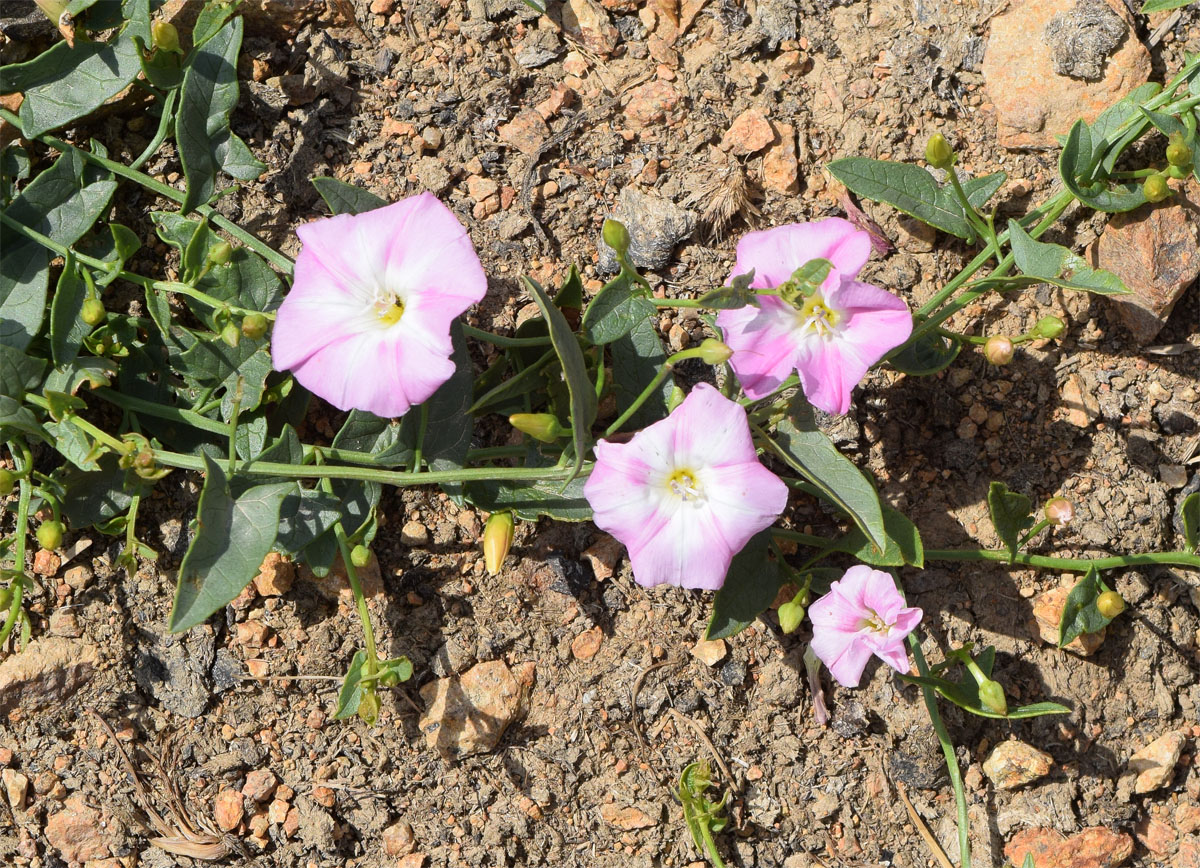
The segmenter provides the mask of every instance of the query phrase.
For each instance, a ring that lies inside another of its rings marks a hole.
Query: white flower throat
[[[380,324],[385,327],[389,327],[399,322],[403,315],[405,308],[404,301],[397,292],[377,285],[371,293],[371,303],[373,312]]]
[[[814,293],[806,298],[798,310],[799,327],[802,334],[814,334],[820,337],[830,337],[836,334],[841,316],[839,312],[830,307],[823,297],[818,293]]]
[[[686,503],[699,503],[707,500],[694,473],[688,469],[677,469],[670,474],[667,480],[667,489],[682,501]]]

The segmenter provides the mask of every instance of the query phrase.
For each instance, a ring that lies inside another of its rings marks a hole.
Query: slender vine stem
[[[149,160],[158,151],[168,134],[173,116],[175,103],[178,97],[178,90],[171,90],[166,95],[158,127],[154,137],[140,155],[128,167],[133,170],[137,170]]]
[[[463,324],[464,335],[503,348],[514,348],[544,346],[550,345],[551,341],[549,335],[523,338],[499,336],[485,330]]]
[[[1150,565],[1169,565],[1200,569],[1200,555],[1180,551],[1117,555],[1100,558],[1063,558],[1019,553],[1010,556],[1006,551],[972,549],[928,550],[924,552],[926,561],[987,561],[1011,565],[1079,572],[1086,572],[1091,569],[1104,570]]]
[[[0,648],[5,643],[20,618],[25,576],[25,559],[29,512],[33,486],[28,472],[32,470],[32,455],[24,443],[16,444],[10,441],[9,445],[17,472],[23,474],[19,479],[19,492],[15,531],[16,539],[14,550],[14,577],[10,587],[12,594],[4,624],[0,631]]]

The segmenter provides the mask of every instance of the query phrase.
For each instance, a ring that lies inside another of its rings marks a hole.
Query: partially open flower
[[[1014,356],[1015,348],[1011,339],[1002,335],[995,335],[988,338],[984,346],[984,355],[988,362],[994,365],[1001,366],[1010,363]]]
[[[816,259],[826,259],[832,266],[819,287],[809,288],[792,303],[774,295],[759,295],[760,306],[721,311],[716,321],[733,353],[730,362],[747,396],[756,400],[773,392],[796,369],[806,398],[815,406],[829,413],[845,413],[849,409],[851,392],[872,365],[910,336],[913,322],[905,302],[885,290],[854,279],[867,260],[871,249],[870,235],[842,218],[830,218],[809,224],[793,224],[747,234],[739,241],[733,277],[754,270],[753,289],[771,289],[787,285],[798,268]]]
[[[290,370],[303,386],[340,409],[360,409],[385,417],[399,416],[428,399],[454,372],[450,328],[452,321],[486,294],[486,278],[468,235],[453,213],[431,194],[424,193],[360,215],[341,215],[308,224],[297,229],[303,245],[296,263],[294,285],[278,311],[271,339],[275,369]]]
[[[857,687],[870,656],[875,655],[897,671],[907,672],[909,668],[905,639],[921,620],[923,613],[920,608],[907,607],[890,574],[857,564],[848,570],[841,579],[832,583],[830,591],[810,606],[808,612],[813,628],[812,648],[840,684],[847,687]]]
[[[635,580],[646,587],[666,583],[684,587],[714,590],[722,586],[732,558],[758,532],[770,526],[787,505],[787,485],[758,461],[744,409],[708,384],[700,382],[671,415],[639,432],[626,444],[602,441],[595,446],[596,462],[583,491],[594,512],[594,523],[627,546]]]
[[[1044,508],[1045,519],[1052,525],[1061,526],[1068,524],[1074,517],[1074,508],[1072,503],[1064,498],[1056,497],[1047,501]]]

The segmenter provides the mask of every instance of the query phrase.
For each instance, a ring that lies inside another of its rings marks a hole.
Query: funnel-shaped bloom
[[[809,607],[809,615],[813,628],[812,650],[830,670],[836,680],[845,687],[857,687],[864,669],[871,656],[877,656],[894,669],[907,673],[909,668],[905,639],[921,620],[923,613],[920,608],[907,607],[890,574],[862,565],[857,565],[847,570],[842,579],[833,582],[830,591]]]
[[[296,262],[294,285],[279,309],[272,337],[273,364],[277,370],[290,370],[303,386],[340,409],[360,409],[385,417],[399,416],[428,399],[452,374],[450,324],[486,293],[486,278],[466,231],[451,211],[431,194],[424,193],[372,211],[317,220],[297,229],[303,247]]]
[[[730,362],[748,397],[761,398],[776,390],[795,369],[806,397],[815,406],[829,413],[844,413],[849,409],[851,392],[872,365],[910,336],[913,321],[904,302],[889,292],[854,279],[871,253],[870,235],[842,218],[830,218],[813,223],[788,225],[747,234],[739,241],[733,277],[754,270],[753,288],[768,289],[786,285],[798,268],[814,259],[827,259],[833,266],[819,288],[793,305],[776,296],[759,296],[760,306],[720,311],[717,322],[734,353]]]
[[[594,522],[627,547],[635,580],[646,587],[664,583],[713,590],[721,587],[732,558],[756,533],[770,526],[786,506],[788,493],[785,484],[758,461],[744,409],[705,383],[698,384],[671,415],[639,432],[626,444],[601,441],[596,445],[596,463],[583,491],[594,512]]]

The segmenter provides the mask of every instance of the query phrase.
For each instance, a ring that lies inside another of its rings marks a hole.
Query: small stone
[[[591,565],[596,581],[604,581],[612,577],[619,562],[623,548],[622,544],[609,534],[601,537],[587,549],[583,553],[583,558]]]
[[[290,838],[295,837],[299,828],[300,819],[298,810],[293,806],[287,813],[287,815],[282,825],[282,831],[286,838]]]
[[[589,660],[598,652],[603,641],[603,630],[597,626],[577,635],[571,644],[572,655],[578,660]]]
[[[31,713],[65,705],[68,699],[90,679],[99,661],[99,649],[93,644],[84,640],[55,637],[45,637],[31,642],[19,653],[10,655],[0,663],[0,714],[7,714],[16,709]]]
[[[417,853],[414,853],[401,857],[396,863],[396,868],[423,868],[426,862],[426,858],[425,854]]]
[[[763,186],[767,189],[783,194],[795,194],[798,190],[799,169],[796,148],[796,131],[793,125],[771,121],[771,125],[775,135],[773,142],[765,152],[763,160]]]
[[[681,120],[683,115],[681,103],[684,96],[669,82],[658,80],[635,87],[628,92],[629,99],[624,108],[624,113],[630,128],[636,131],[658,124],[672,125]]]
[[[1200,186],[1190,180],[1176,201],[1145,205],[1133,211],[1111,215],[1101,236],[1088,251],[1093,264],[1119,276],[1133,294],[1107,299],[1140,346],[1150,343],[1165,324],[1179,298],[1200,274]]]
[[[759,108],[750,108],[738,115],[724,135],[720,144],[721,149],[739,156],[746,156],[767,147],[774,141],[776,134],[769,121]]]
[[[251,648],[262,648],[266,643],[270,632],[268,627],[259,621],[252,620],[236,624],[236,640],[238,644]]]
[[[0,774],[0,782],[3,786],[9,804],[14,811],[23,811],[29,787],[29,781],[28,777],[12,769],[5,768]]]
[[[93,577],[93,573],[90,567],[83,565],[77,565],[66,570],[63,577],[65,582],[71,589],[77,593],[85,589],[91,581]]]
[[[497,134],[502,141],[517,148],[522,154],[531,155],[537,152],[550,134],[549,129],[540,114],[530,108],[520,112],[509,122],[498,127]]]
[[[385,854],[392,857],[405,856],[411,853],[415,847],[415,838],[412,826],[409,822],[401,820],[387,827],[383,833],[383,843]]]
[[[106,858],[112,855],[102,829],[102,816],[100,811],[89,806],[81,795],[76,794],[68,798],[62,810],[50,817],[45,826],[45,836],[50,846],[67,862],[84,862]]]
[[[261,769],[250,772],[241,791],[242,795],[257,803],[262,803],[269,799],[274,792],[278,782],[276,775],[270,769]]]
[[[652,270],[661,269],[668,265],[677,244],[691,234],[695,226],[695,217],[690,211],[659,195],[642,191],[632,186],[627,186],[621,192],[611,216],[623,224],[630,235],[629,258],[636,267]],[[618,270],[616,258],[611,249],[603,245],[598,266],[602,273],[612,273]]]
[[[391,14],[395,7],[396,0],[372,0],[369,8],[372,14],[386,16]]]
[[[983,771],[996,787],[1003,789],[1015,789],[1039,779],[1049,773],[1054,759],[1048,754],[1018,740],[1008,740],[997,746],[983,764]]]
[[[401,542],[405,545],[412,547],[420,547],[428,544],[429,540],[429,532],[427,527],[419,521],[412,520],[405,523],[401,532]]]
[[[1188,477],[1187,468],[1181,465],[1169,464],[1161,464],[1158,468],[1160,479],[1168,489],[1183,488],[1188,482]]]
[[[1200,804],[1185,801],[1179,804],[1174,815],[1174,823],[1180,834],[1186,835],[1200,830]]]
[[[1190,837],[1180,842],[1178,850],[1171,864],[1171,868],[1194,868],[1200,864],[1200,837]]]
[[[258,573],[253,582],[255,588],[260,595],[266,597],[281,596],[289,591],[294,581],[296,574],[296,565],[285,556],[277,552],[270,552],[265,558],[261,565]]]
[[[1076,374],[1072,373],[1065,379],[1061,392],[1062,408],[1065,412],[1066,421],[1073,426],[1084,429],[1090,428],[1099,411],[1098,403],[1094,395],[1085,389],[1082,379]]]
[[[690,650],[691,654],[707,666],[714,666],[726,657],[727,649],[724,639],[717,639],[711,640],[699,639]]]
[[[218,827],[225,832],[231,832],[237,828],[244,816],[244,801],[241,793],[236,790],[225,788],[218,793],[214,801],[214,818]]]
[[[1012,838],[1004,850],[1004,855],[1012,865],[1022,866],[1027,855],[1032,855],[1035,868],[1115,868],[1125,862],[1132,854],[1134,841],[1128,834],[1114,832],[1102,827],[1089,827],[1068,838],[1053,828],[1042,827],[1021,831]]]
[[[493,179],[477,175],[472,175],[467,178],[467,188],[469,196],[476,202],[480,202],[498,194],[499,190],[499,184]]]
[[[432,150],[436,150],[441,147],[444,141],[444,135],[439,128],[432,126],[428,126],[421,130],[421,139],[427,148]]]
[[[271,803],[268,809],[268,819],[271,824],[281,824],[285,821],[291,806],[288,801],[276,797]]]
[[[1092,68],[1102,64],[1103,76],[1097,81],[1085,81],[1057,73],[1056,60],[1061,47],[1047,43],[1045,31],[1055,17],[1074,14],[1078,0],[1018,0],[990,21],[990,32],[982,67],[987,93],[996,107],[999,143],[1008,148],[1057,148],[1056,135],[1066,134],[1078,118],[1091,124],[1102,111],[1148,79],[1151,69],[1150,56],[1139,38],[1128,34],[1113,54],[1092,61]],[[1107,3],[1127,28],[1132,20],[1119,0]],[[1071,67],[1079,72],[1089,67],[1083,60]]]
[[[333,789],[321,785],[313,787],[312,794],[312,798],[315,803],[323,807],[330,808],[334,807],[336,800],[336,795]]]
[[[1046,644],[1057,645],[1060,633],[1059,628],[1061,617],[1070,589],[1062,586],[1043,593],[1035,599],[1033,609],[1040,637]],[[1085,657],[1093,654],[1101,645],[1106,634],[1106,627],[1095,633],[1082,633],[1064,647]]]
[[[561,7],[561,19],[564,30],[582,43],[590,51],[602,57],[606,57],[614,51],[621,35],[616,27],[612,24],[603,8],[593,0],[566,0]]]
[[[1134,831],[1137,840],[1152,853],[1162,856],[1168,854],[1176,845],[1178,836],[1175,831],[1169,824],[1152,817],[1144,817],[1135,824]]]
[[[1128,771],[1137,775],[1133,792],[1140,794],[1150,792],[1168,785],[1173,778],[1175,766],[1178,762],[1185,743],[1185,735],[1177,731],[1164,734],[1132,755],[1127,764]]]
[[[503,661],[490,661],[478,664],[462,675],[438,679],[422,687],[420,693],[427,707],[419,722],[429,747],[437,749],[445,759],[458,758],[494,749],[508,726],[519,713],[524,695],[522,682],[532,681],[532,664],[527,664],[515,675]]]
[[[70,638],[77,638],[82,636],[83,630],[74,611],[65,610],[57,610],[51,614],[49,621],[49,633],[54,636],[60,636]]]
[[[644,811],[635,806],[622,807],[610,803],[601,805],[600,810],[601,818],[610,825],[626,831],[652,827],[657,825],[657,821]]]
[[[827,819],[835,814],[840,806],[840,799],[836,796],[830,793],[821,793],[814,801],[810,807],[811,814],[818,820],[823,820]]]
[[[61,559],[59,555],[52,551],[44,549],[39,549],[34,556],[33,565],[33,571],[38,574],[49,577],[55,575],[61,565]]]

